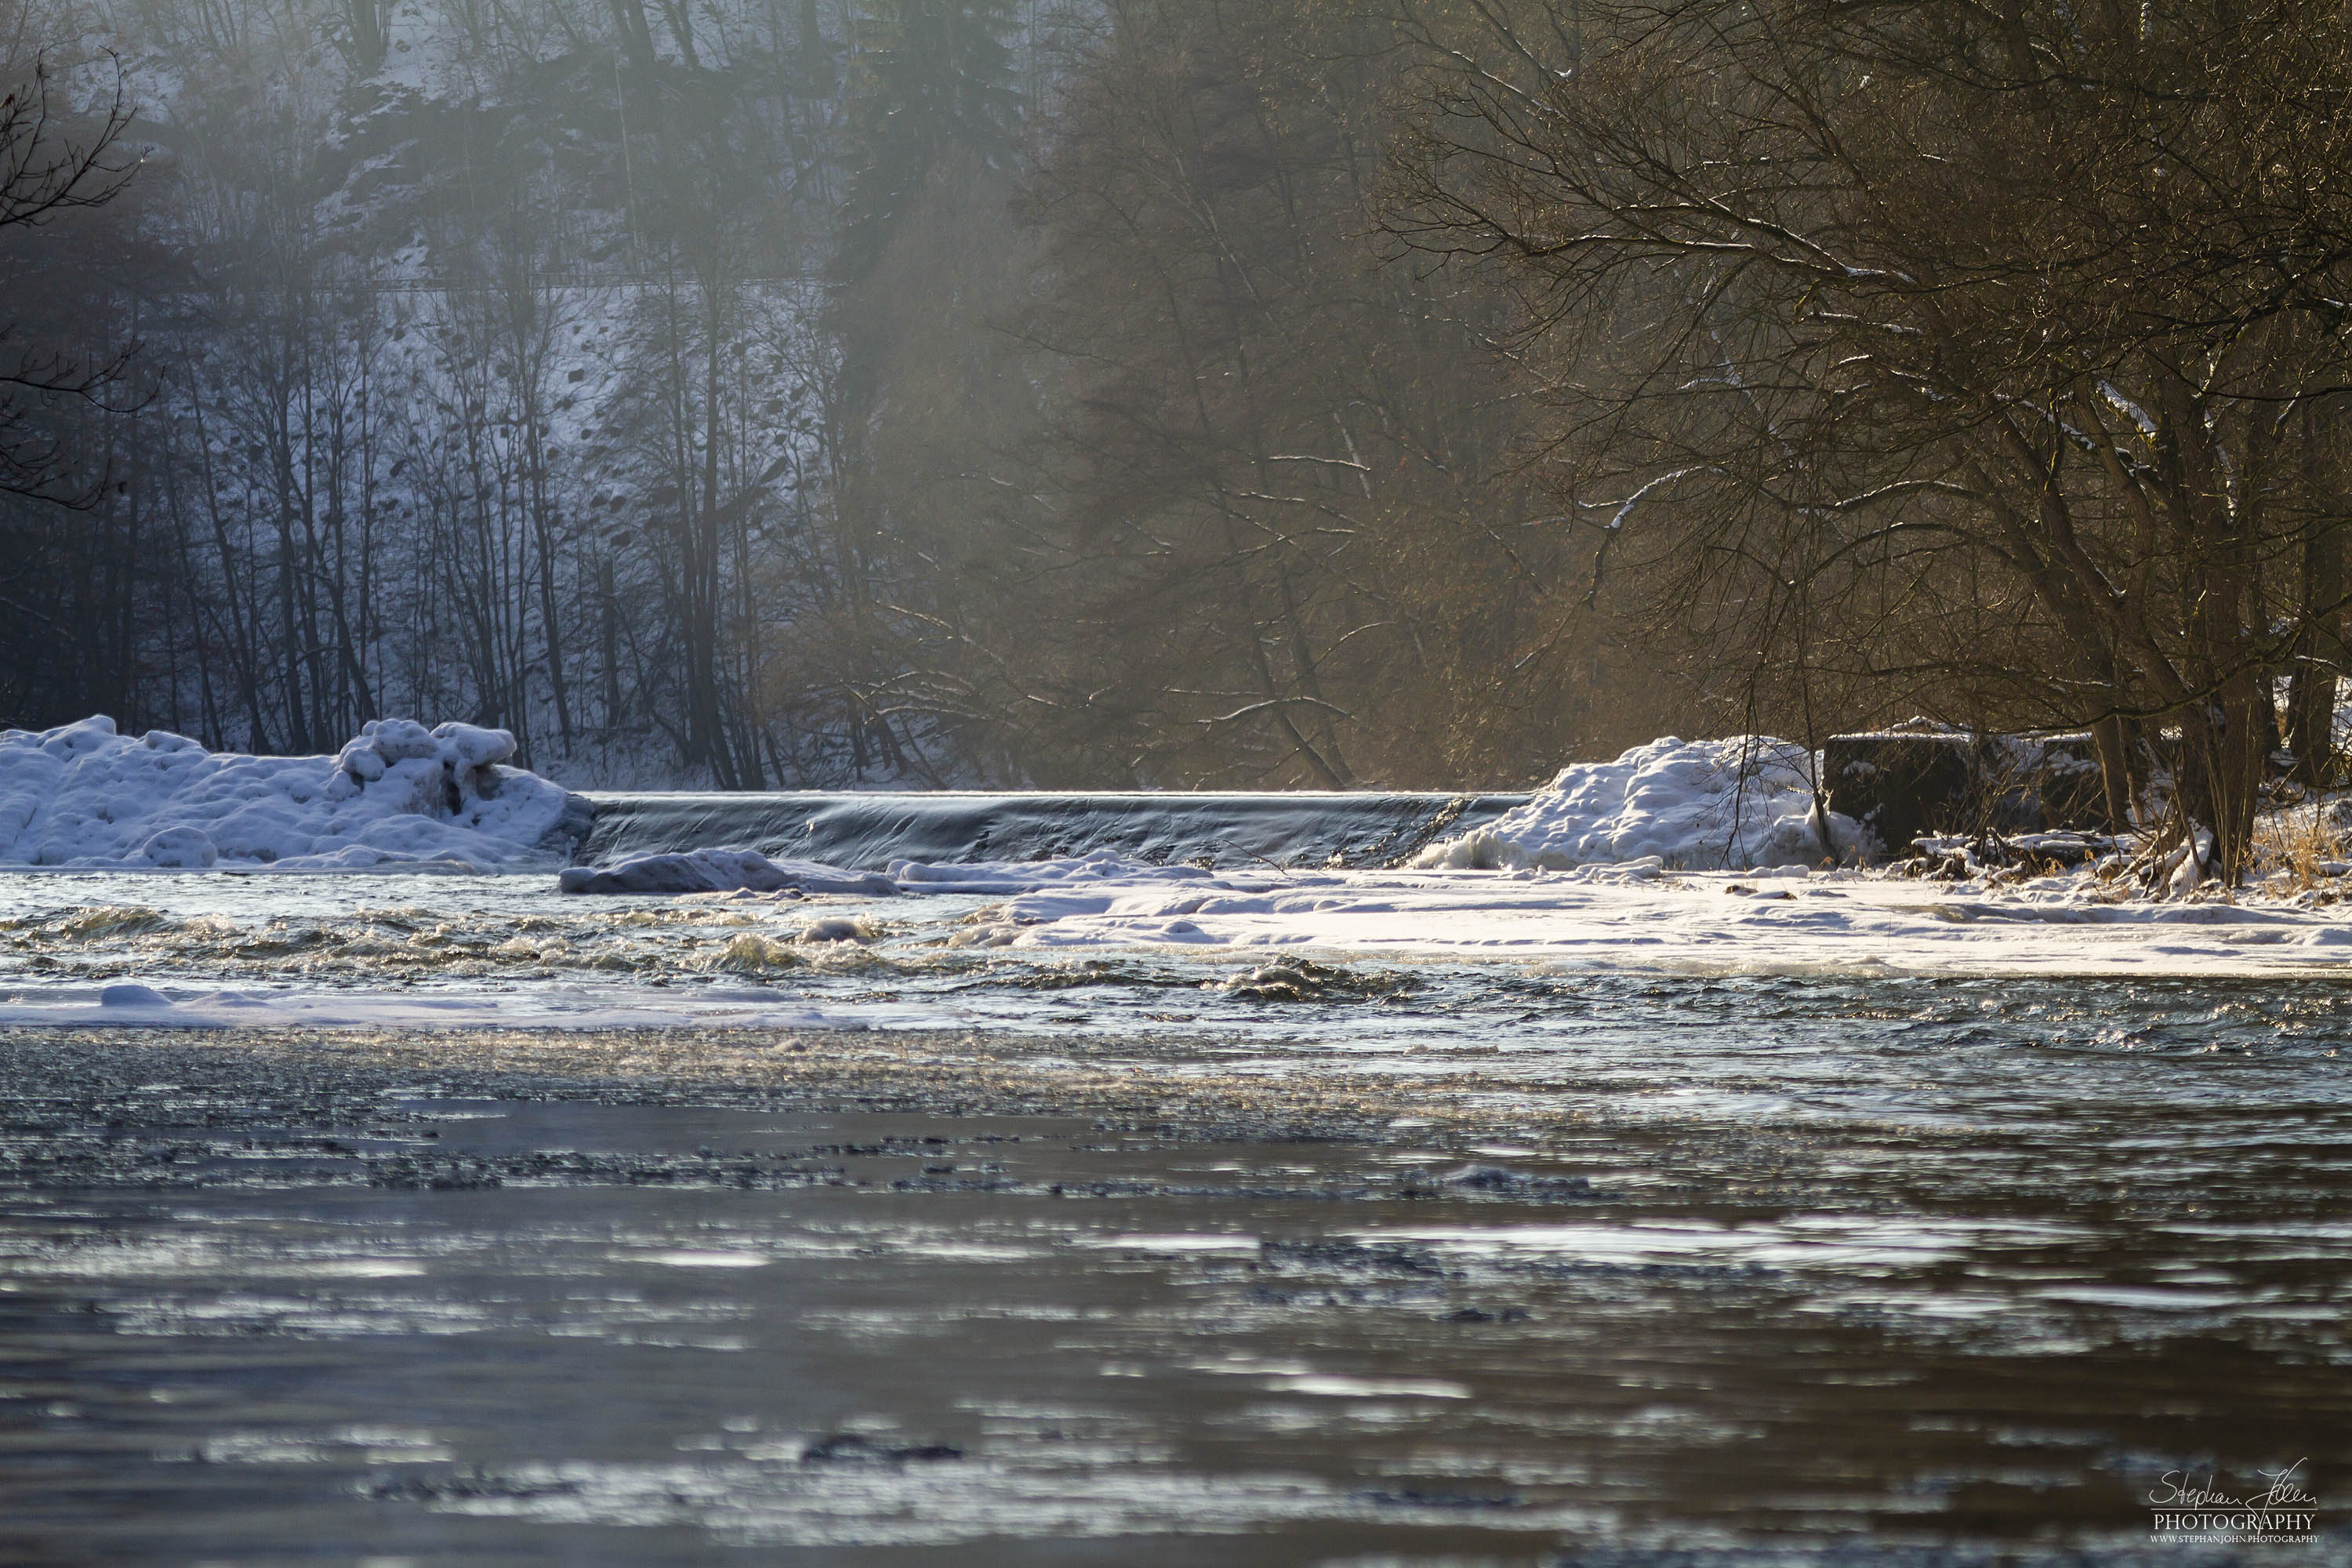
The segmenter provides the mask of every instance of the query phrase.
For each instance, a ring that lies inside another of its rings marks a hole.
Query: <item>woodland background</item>
[[[2094,725],[2122,809],[2165,745],[2201,821],[2242,814],[2274,747],[2315,782],[2329,767],[2341,622],[2348,102],[2340,6],[1538,3],[1432,0],[22,0],[0,53],[61,118],[7,144],[94,149],[121,93],[103,205],[0,226],[15,377],[0,418],[0,723],[37,727],[97,711],[249,751],[326,750],[381,713],[505,725],[538,768],[576,784],[1429,786],[1517,784],[1663,732],[1824,734],[1922,712],[1972,726]]]

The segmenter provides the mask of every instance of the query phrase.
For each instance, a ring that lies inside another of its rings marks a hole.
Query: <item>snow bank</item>
[[[1569,868],[1583,865],[1629,862],[1654,857],[1673,868],[1743,868],[1818,861],[1851,851],[1858,840],[1858,826],[1842,814],[1826,814],[1830,842],[1824,845],[1815,816],[1809,757],[1804,748],[1771,737],[1746,736],[1689,742],[1670,736],[1628,751],[1612,762],[1571,763],[1531,800],[1477,831],[1430,847],[1412,862],[1414,868]]]
[[[119,735],[111,720],[101,716],[46,731],[0,731],[0,864],[34,867],[327,869],[407,867],[541,869],[563,857],[589,823],[588,803],[535,774],[503,765],[516,749],[508,731],[448,722],[432,729],[404,719],[372,721],[334,757],[261,757],[209,752],[193,739],[156,730],[136,738]]]

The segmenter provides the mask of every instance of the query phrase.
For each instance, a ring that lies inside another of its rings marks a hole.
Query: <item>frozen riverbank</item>
[[[589,826],[587,803],[537,775],[508,765],[517,745],[508,731],[448,722],[431,729],[404,719],[372,721],[334,756],[257,756],[209,752],[193,739],[162,731],[125,737],[102,715],[46,731],[0,731],[0,867],[206,869],[352,870],[396,866],[469,870],[553,869]]]
[[[1108,849],[1045,858],[897,859],[854,870],[740,851],[658,852],[562,875],[606,897],[560,893],[550,840],[575,813],[576,798],[497,762],[505,737],[460,726],[377,725],[333,760],[217,757],[163,736],[129,740],[98,722],[0,742],[0,797],[15,802],[16,853],[101,862],[0,877],[0,1022],[120,1027],[572,1027],[727,1024],[782,1026],[1175,1027],[1207,1018],[1249,1032],[1282,1000],[1376,1001],[1407,1035],[1432,1002],[1504,1009],[1517,988],[1572,975],[1772,976],[2342,977],[2352,962],[2352,928],[2326,879],[2285,873],[2236,895],[2155,896],[2101,879],[2095,867],[2031,877],[1953,857],[1952,881],[1790,864],[1753,870],[1685,869],[1753,805],[1760,836],[1718,845],[1713,861],[1777,858],[1819,823],[1793,763],[1743,795],[1740,742],[1659,742],[1607,764],[1580,764],[1527,803],[1441,843],[1405,869],[1150,863]],[[1223,797],[1184,797],[1158,822],[1151,796],[1115,803],[1129,834],[1193,834],[1242,820]],[[1369,830],[1425,832],[1433,797],[1350,798]],[[1097,831],[1109,808],[1094,799],[1056,815],[1021,796],[1024,830]],[[990,839],[981,797],[953,797],[946,818],[975,847]],[[173,868],[198,837],[214,853],[210,870]]]

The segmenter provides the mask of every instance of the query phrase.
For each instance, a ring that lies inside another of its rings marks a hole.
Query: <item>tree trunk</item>
[[[2128,727],[2121,715],[2111,713],[2094,721],[2092,731],[2102,771],[2103,807],[2110,833],[2119,833],[2130,826],[2134,795]]]
[[[2335,773],[2334,716],[2337,683],[2343,658],[2343,604],[2346,589],[2343,542],[2339,525],[2330,521],[2315,524],[2305,542],[2302,587],[2306,623],[2296,642],[2290,675],[2285,742],[2294,759],[2294,777],[2309,787],[2324,786]]]

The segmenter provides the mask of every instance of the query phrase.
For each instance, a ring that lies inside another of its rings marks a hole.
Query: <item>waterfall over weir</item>
[[[1386,866],[1400,863],[1433,840],[1485,825],[1528,798],[1516,794],[1344,793],[593,793],[593,824],[575,859],[595,866],[639,854],[730,847],[853,868],[878,869],[898,859],[946,863],[1063,858],[1106,849],[1152,863]]]

